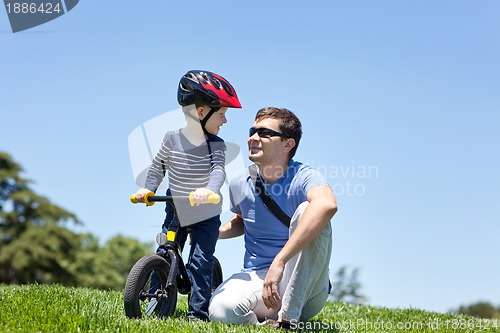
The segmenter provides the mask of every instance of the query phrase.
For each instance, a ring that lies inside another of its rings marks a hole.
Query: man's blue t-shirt
[[[289,229],[276,218],[263,203],[255,190],[248,168],[245,168],[238,172],[231,178],[229,188],[231,203],[231,211],[242,215],[244,222],[244,232],[245,247],[244,270],[257,270],[269,267],[277,254],[283,248],[289,237]],[[272,184],[263,183],[267,191],[286,214],[291,217],[302,202],[307,201],[307,192],[314,187],[327,184],[322,174],[307,165],[291,160],[284,176]]]

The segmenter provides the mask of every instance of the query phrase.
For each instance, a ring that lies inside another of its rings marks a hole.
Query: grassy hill
[[[131,320],[124,315],[122,293],[118,292],[78,288],[68,288],[57,285],[30,285],[26,286],[0,286],[0,332],[156,332],[177,332],[181,333],[200,332],[273,332],[273,329],[253,326],[227,326],[222,324],[195,322],[189,321],[184,318],[187,309],[186,298],[180,298],[174,318],[165,320],[153,319]],[[391,309],[352,305],[341,303],[329,303],[323,311],[307,323],[302,323],[297,327],[303,331],[326,332],[475,332],[500,332],[499,322],[449,314],[441,314],[412,309]]]

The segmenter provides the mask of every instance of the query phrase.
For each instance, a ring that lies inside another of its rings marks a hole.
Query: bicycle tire
[[[177,287],[175,284],[170,290],[166,290],[166,283],[168,274],[170,270],[170,263],[162,257],[157,255],[151,255],[140,258],[133,266],[127,278],[124,291],[124,307],[127,318],[140,318],[149,316],[164,317],[170,317],[175,311],[177,300]]]
[[[212,273],[212,292],[214,292],[217,287],[223,282],[223,274],[221,265],[219,261],[215,256],[214,259],[214,265]]]

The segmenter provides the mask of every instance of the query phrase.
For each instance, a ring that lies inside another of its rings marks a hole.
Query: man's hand
[[[278,286],[282,279],[285,266],[285,264],[277,262],[276,258],[271,265],[265,278],[263,285],[262,296],[265,306],[269,309],[281,309],[281,298],[278,291]]]

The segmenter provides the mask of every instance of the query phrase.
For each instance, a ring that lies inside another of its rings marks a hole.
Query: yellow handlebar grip
[[[146,206],[150,206],[154,205],[155,202],[152,202],[148,200],[150,196],[154,196],[154,193],[152,192],[148,192],[144,197],[144,204],[145,202]],[[136,199],[135,194],[132,194],[130,197],[130,201],[134,204],[136,204],[140,202]]]
[[[155,204],[155,202],[151,201],[149,201],[149,197],[156,195],[152,192],[150,192],[148,193],[144,196],[144,201],[146,205],[147,206],[151,206]]]
[[[212,194],[208,196],[206,202],[205,200],[205,204],[209,203],[214,204],[218,204],[220,201],[220,196],[217,194]],[[195,205],[194,198],[193,199],[194,192],[191,192],[189,195],[189,201],[191,206],[193,206]]]
[[[133,204],[137,204],[138,202],[135,196],[135,194],[133,194],[130,196],[130,200]]]
[[[208,203],[217,204],[220,202],[220,196],[217,194],[211,194],[213,195],[209,195],[206,202]]]

